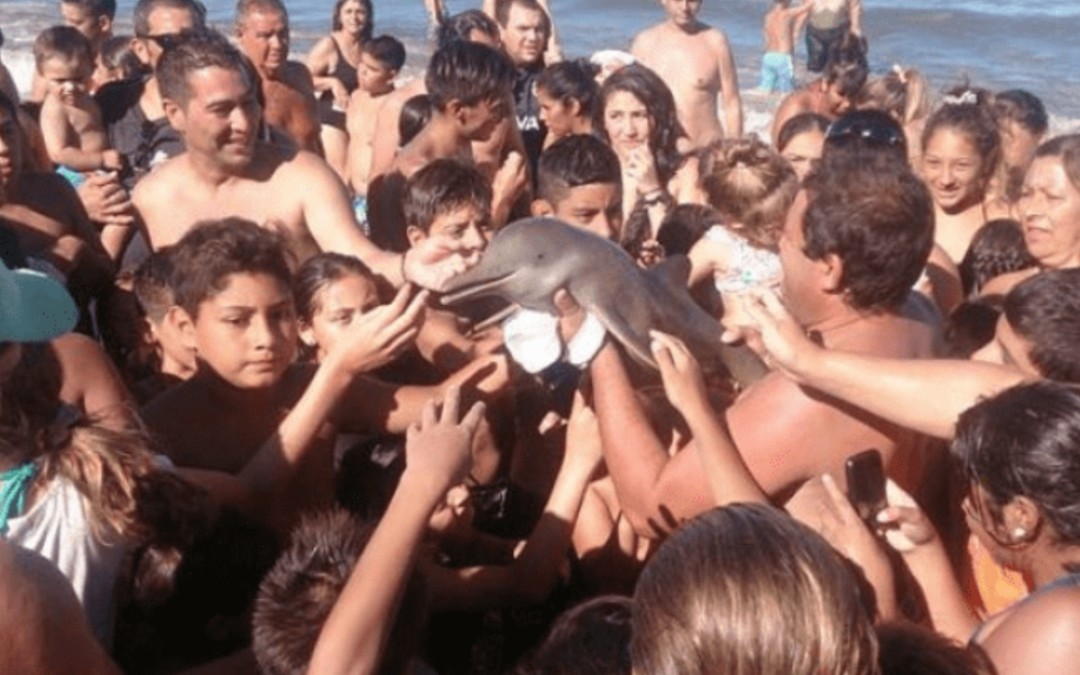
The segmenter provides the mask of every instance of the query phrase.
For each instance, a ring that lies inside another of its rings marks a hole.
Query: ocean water
[[[1043,99],[1051,113],[1053,132],[1080,130],[1080,38],[1080,0],[864,0],[866,33],[870,46],[871,70],[884,74],[895,64],[918,67],[937,91],[966,81],[992,89],[1025,88]],[[636,32],[663,19],[663,12],[654,0],[549,0],[568,57],[585,56],[599,48],[627,49]],[[748,130],[765,130],[776,98],[754,93],[763,49],[759,25],[772,0],[705,0],[701,19],[726,31],[733,49],[745,103]],[[0,0],[0,24],[7,38],[1,56],[24,91],[32,70],[30,46],[36,33],[58,19],[58,0]],[[422,0],[375,0],[376,33],[391,33],[405,42],[409,55],[404,76],[419,74],[431,50]],[[332,0],[287,0],[293,31],[293,52],[300,58],[318,38],[329,32]],[[211,23],[226,31],[231,24],[233,0],[205,0]],[[130,32],[133,0],[119,0],[118,32]],[[451,13],[478,6],[479,0],[447,0]],[[796,52],[797,62],[805,58],[801,45]]]

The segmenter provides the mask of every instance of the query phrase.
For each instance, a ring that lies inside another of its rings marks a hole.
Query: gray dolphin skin
[[[512,223],[498,232],[485,250],[478,265],[451,280],[441,301],[447,305],[482,297],[497,296],[522,307],[557,314],[552,295],[564,287],[581,307],[596,317],[636,360],[657,369],[650,347],[649,330],[656,329],[679,337],[698,358],[706,362],[719,360],[739,387],[746,387],[767,373],[766,365],[747,347],[722,344],[720,324],[694,303],[686,288],[690,262],[683,256],[671,256],[656,268],[642,271],[618,244],[552,218],[531,218]]]

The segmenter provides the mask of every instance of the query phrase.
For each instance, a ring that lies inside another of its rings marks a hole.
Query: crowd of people
[[[288,9],[282,0],[239,0],[230,30],[214,29],[196,0],[138,0],[130,36],[113,35],[115,0],[59,0],[57,21],[34,40],[35,78],[24,101],[0,63],[0,606],[2,673],[362,673],[688,675],[867,675],[1067,672],[1080,657],[1080,152],[1080,135],[1048,137],[1048,113],[1027,90],[991,91],[969,83],[935,96],[914,67],[870,76],[860,0],[776,0],[763,18],[762,89],[779,89],[768,139],[745,134],[734,56],[723,31],[700,22],[701,0],[659,0],[665,16],[622,55],[564,60],[550,6],[540,0],[495,0],[453,16],[432,0],[433,52],[422,78],[402,84],[403,42],[377,31],[372,0],[336,0],[327,34],[303,61],[291,59]],[[796,88],[792,59],[804,33],[811,80]],[[856,475],[851,459],[873,448],[882,475]],[[883,492],[874,504],[859,501],[863,477]]]

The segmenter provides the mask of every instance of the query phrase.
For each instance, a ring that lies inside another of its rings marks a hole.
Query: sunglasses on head
[[[843,145],[854,143],[874,147],[894,147],[907,145],[903,130],[889,120],[871,118],[859,116],[849,116],[832,123],[826,133],[826,142],[832,145]]]

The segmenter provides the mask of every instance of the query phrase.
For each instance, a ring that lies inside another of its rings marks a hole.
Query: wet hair
[[[530,11],[539,12],[543,18],[543,29],[546,35],[551,35],[551,20],[547,12],[537,0],[502,0],[496,3],[495,10],[495,19],[498,25],[505,29],[508,25],[510,14],[513,7],[517,6]]]
[[[868,77],[867,46],[864,38],[848,33],[829,48],[823,73],[824,81],[829,84],[836,85],[840,94],[850,100],[857,100]]]
[[[164,51],[157,66],[156,73],[162,98],[171,100],[182,107],[190,101],[191,90],[188,80],[191,73],[207,68],[216,67],[237,72],[246,78],[250,87],[255,88],[255,80],[250,64],[240,51],[230,43],[228,39],[213,29],[185,33],[177,43]]]
[[[231,217],[219,220],[199,222],[173,246],[171,254],[173,265],[172,285],[175,295],[176,304],[186,311],[193,320],[197,320],[200,305],[225,290],[233,274],[264,274],[276,280],[286,289],[291,289],[292,279],[288,255],[282,236],[242,218]]]
[[[361,44],[372,38],[374,27],[374,8],[371,0],[356,0],[364,9],[367,16],[367,21],[361,32]],[[341,13],[344,5],[351,0],[336,0],[332,12],[332,20],[331,25],[333,31],[339,31],[343,29],[343,25],[341,21]]]
[[[595,78],[598,68],[584,59],[579,59],[556,63],[545,68],[536,79],[535,86],[537,90],[542,90],[550,97],[568,106],[572,100],[579,104],[580,115],[591,119],[593,109],[599,88]]]
[[[245,26],[251,14],[255,13],[278,14],[288,22],[288,12],[283,0],[237,0],[234,13],[234,26],[237,32],[241,31]]]
[[[794,171],[777,151],[766,145],[755,136],[745,138],[724,140],[709,148],[701,157],[700,170],[700,183],[708,197],[709,204],[723,215],[730,230],[757,246],[775,249],[782,231],[785,218],[799,188],[799,181]]]
[[[120,71],[121,79],[127,79],[143,71],[143,66],[132,50],[131,44],[132,38],[128,35],[118,35],[105,40],[102,44],[100,49],[102,61],[107,68]]]
[[[1045,142],[1036,149],[1034,159],[1045,158],[1060,158],[1069,181],[1074,189],[1080,190],[1080,134],[1070,134],[1055,137]]]
[[[634,672],[643,675],[704,675],[718,672],[745,675],[877,675],[877,643],[870,612],[856,577],[842,557],[824,539],[773,506],[738,504],[709,511],[679,529],[662,545],[643,570],[635,588],[631,650]]]
[[[984,651],[976,644],[960,645],[939,633],[919,625],[906,622],[890,622],[877,627],[879,642],[879,661],[883,675],[992,675],[996,672]]]
[[[371,56],[388,70],[396,72],[400,70],[406,61],[406,51],[404,45],[397,39],[389,35],[382,35],[365,41],[362,47],[363,52]]]
[[[492,201],[492,188],[486,178],[474,165],[455,160],[441,159],[432,162],[408,178],[404,203],[405,221],[408,227],[416,227],[427,233],[437,217],[445,215],[465,206],[475,206],[483,213],[489,215]]]
[[[399,139],[399,147],[404,147],[428,124],[432,115],[432,106],[427,94],[420,94],[407,99],[402,107],[398,121]]]
[[[166,247],[150,254],[135,271],[133,277],[133,291],[141,313],[155,323],[161,323],[170,307],[175,304],[175,295],[172,289],[172,275],[174,274],[170,247]]]
[[[938,108],[928,119],[922,134],[921,144],[924,154],[930,141],[936,132],[942,129],[951,129],[964,135],[974,147],[980,159],[980,176],[985,183],[997,170],[1001,157],[1001,140],[999,131],[990,106],[991,93],[983,89],[960,86],[949,91]]]
[[[329,511],[306,515],[293,532],[288,547],[264,579],[258,593],[253,616],[253,651],[264,675],[304,675],[321,630],[375,530],[374,523],[362,523],[342,508]],[[426,615],[421,577],[415,570],[409,580],[399,607],[388,642],[387,653],[378,671],[382,675],[399,675],[405,671],[408,660],[416,651]]]
[[[320,294],[329,285],[349,275],[359,276],[371,280],[373,275],[360,259],[353,256],[332,252],[319,254],[308,259],[296,272],[293,284],[293,290],[298,317],[302,322],[310,324],[315,314],[321,309]]]
[[[1044,271],[1020,283],[1006,295],[1004,307],[1006,319],[1016,334],[1030,343],[1029,358],[1043,376],[1053,380],[1080,384],[1080,351],[1075,346],[1080,343],[1080,269]]]
[[[592,135],[572,134],[558,140],[540,155],[537,172],[537,197],[545,200],[554,207],[564,199],[570,189],[580,186],[605,183],[621,186],[622,175],[618,157],[608,145]]]
[[[696,204],[680,204],[669,210],[664,217],[657,232],[657,241],[663,248],[666,255],[677,254],[687,255],[693,246],[712,226],[724,224],[724,217],[712,206]]]
[[[104,16],[108,17],[110,20],[115,18],[116,10],[116,0],[61,0],[62,4],[78,6],[87,11],[92,17],[97,18]]]
[[[500,40],[500,32],[498,24],[490,17],[479,9],[470,9],[451,16],[443,21],[439,27],[437,37],[437,48],[442,49],[452,42],[459,41],[468,42],[473,32],[479,31],[494,41]]]
[[[1027,131],[1036,136],[1040,136],[1048,132],[1049,126],[1049,118],[1044,105],[1038,97],[1028,91],[1019,89],[1013,89],[994,94],[992,107],[994,115],[1000,125],[1009,121],[1015,122]]]
[[[648,145],[654,156],[658,175],[661,185],[666,185],[683,162],[683,157],[677,147],[678,139],[686,135],[677,118],[675,102],[671,90],[655,72],[635,62],[620,69],[608,77],[601,88],[597,104],[594,108],[594,128],[603,134],[608,141],[604,120],[605,111],[609,98],[617,92],[628,92],[645,106],[652,127]]]
[[[958,266],[965,295],[976,293],[992,279],[1001,275],[1037,266],[1038,262],[1027,249],[1024,239],[1021,223],[1012,219],[1000,218],[989,221],[980,228],[973,237],[963,259]]]
[[[780,152],[784,151],[789,143],[796,137],[804,133],[817,130],[823,134],[828,130],[830,122],[827,118],[816,113],[804,112],[789,118],[781,127],[777,135],[777,148]]]
[[[863,158],[857,155],[844,155],[824,163],[806,178],[805,187],[811,198],[804,220],[805,243],[803,251],[813,261],[834,253],[842,263],[840,286],[849,305],[857,309],[894,309],[902,305],[925,267],[934,242],[934,211],[928,188],[906,165],[896,161],[879,162],[869,170]]]
[[[626,596],[608,595],[588,600],[565,612],[557,618],[548,635],[533,653],[520,662],[512,675],[631,675],[630,653],[632,600]]]
[[[187,10],[193,19],[193,26],[196,30],[205,28],[205,8],[195,0],[139,0],[134,11],[134,32],[137,37],[147,37],[149,33],[149,18],[153,11],[160,8]]]
[[[900,123],[881,110],[864,109],[848,111],[830,124],[824,140],[821,162],[828,163],[840,155],[854,156],[869,162],[890,161],[894,160],[905,165],[909,164],[906,133]]]
[[[93,67],[93,48],[88,39],[72,26],[57,25],[48,28],[39,33],[33,44],[33,51],[36,69],[41,74],[44,62],[50,59],[58,58],[68,62],[76,61],[84,65],[87,69],[86,75],[89,76]]]
[[[1019,496],[1030,499],[1053,528],[1063,545],[1080,544],[1080,389],[1071,384],[1044,380],[1011,388],[980,402],[960,415],[951,449],[970,485],[983,487],[990,517],[1000,526],[1002,509]]]
[[[978,351],[991,342],[994,338],[1004,299],[999,296],[982,296],[963,302],[950,313],[944,324],[943,333],[945,348],[944,358],[969,359]]]
[[[930,113],[930,103],[927,82],[920,72],[914,68],[902,69],[897,66],[884,76],[870,80],[863,89],[858,108],[879,110],[887,114],[902,125],[907,125],[927,117]]]
[[[485,101],[499,99],[511,93],[515,75],[514,67],[507,56],[485,45],[471,42],[454,41],[436,51],[431,58],[425,78],[429,98],[434,109],[442,111],[450,101],[456,100],[466,106],[473,106]]]

